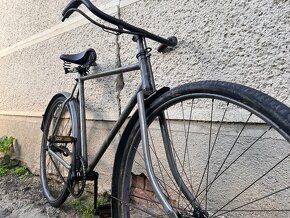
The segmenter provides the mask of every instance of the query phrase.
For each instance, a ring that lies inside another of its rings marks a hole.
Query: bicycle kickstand
[[[97,172],[93,171],[90,175],[88,179],[89,180],[95,181],[94,182],[94,201],[93,206],[94,204],[94,213],[95,215],[99,215],[99,210],[97,206],[98,194],[98,180],[99,174]]]

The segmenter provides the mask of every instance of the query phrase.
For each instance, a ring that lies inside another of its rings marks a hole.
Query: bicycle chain
[[[73,197],[78,198],[81,196],[84,191],[86,183],[85,171],[85,167],[83,159],[79,156],[78,159],[80,161],[81,165],[80,169],[82,170],[77,172],[78,175],[77,176],[78,179],[71,182],[74,184],[69,189],[70,192]],[[76,187],[77,184],[78,186],[77,192],[74,192],[74,188]]]
[[[82,172],[77,172],[79,175],[77,175],[77,177],[81,178],[80,180],[72,180],[72,178],[69,178],[67,183],[58,168],[55,162],[49,153],[50,159],[51,159],[53,164],[57,171],[57,172],[61,178],[61,179],[72,196],[76,198],[79,198],[82,194],[85,188],[86,181],[85,172],[85,168],[84,163],[81,157],[79,157],[80,163],[81,161],[81,166],[83,174],[83,175],[80,175],[81,173]],[[76,184],[80,184],[79,188],[78,188],[77,192],[74,192],[74,187],[75,189]],[[68,183],[72,183],[73,185],[68,184]]]

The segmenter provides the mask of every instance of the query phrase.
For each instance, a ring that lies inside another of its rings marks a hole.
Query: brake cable
[[[67,13],[72,12],[77,12],[79,13],[92,23],[101,28],[103,31],[116,35],[126,34],[137,35],[141,36],[146,37],[146,35],[139,32],[133,32],[124,30],[121,26],[118,26],[118,29],[106,26],[94,20],[87,15],[87,14],[80,10],[75,8],[72,8],[68,10]]]

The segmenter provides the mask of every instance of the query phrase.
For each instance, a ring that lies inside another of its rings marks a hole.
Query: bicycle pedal
[[[76,141],[76,138],[69,136],[50,136],[48,140],[49,142],[56,143],[72,143]]]

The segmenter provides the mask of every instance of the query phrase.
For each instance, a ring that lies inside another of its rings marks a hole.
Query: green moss
[[[103,196],[98,196],[97,206],[100,207],[98,206],[102,206],[110,203],[109,196],[108,198],[107,194]]]
[[[0,160],[0,176],[5,176],[9,174],[15,175],[18,177],[23,177],[31,175],[31,174],[27,167],[22,165],[20,165],[20,161],[14,160],[10,160],[10,158],[8,162],[7,158],[4,158]]]
[[[24,177],[30,175],[30,173],[28,169],[24,166],[17,166],[16,168],[15,166],[14,172],[16,175],[16,176],[20,177]]]
[[[90,218],[95,217],[94,213],[94,209],[93,198],[90,198],[86,196],[83,196],[77,199],[73,199],[70,203],[78,212],[83,218]],[[110,202],[108,196],[106,195],[102,196],[98,196],[97,207],[108,204]]]
[[[71,205],[75,208],[78,213],[82,215],[83,218],[90,218],[95,217],[94,213],[94,209],[93,202],[91,199],[87,199],[83,197],[82,197],[78,199],[74,199],[71,203]]]
[[[12,136],[8,137],[6,136],[2,136],[0,139],[0,152],[5,153],[7,153],[10,149],[11,145],[12,146],[14,138]]]
[[[9,174],[9,169],[8,169],[4,166],[0,166],[0,176],[5,176]]]

